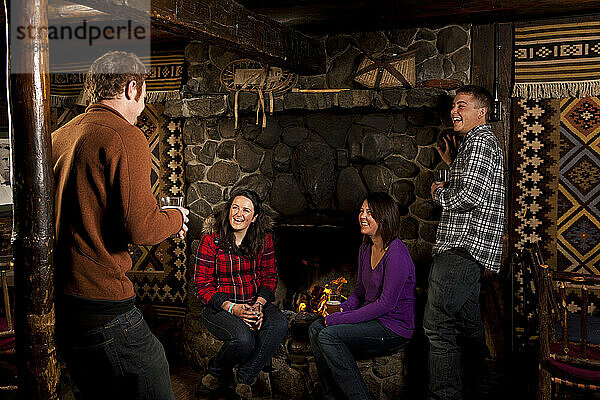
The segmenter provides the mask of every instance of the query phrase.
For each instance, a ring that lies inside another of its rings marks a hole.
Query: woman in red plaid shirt
[[[281,311],[271,303],[277,283],[277,271],[271,232],[271,220],[263,212],[260,198],[254,191],[245,189],[233,194],[224,209],[205,221],[202,238],[196,253],[195,272],[196,294],[205,305],[202,314],[202,321],[211,334],[224,343],[215,357],[210,360],[207,372],[196,390],[196,397],[207,395],[220,389],[232,374],[232,368],[237,365],[235,393],[243,399],[252,399],[251,386],[258,374],[275,352],[286,334],[288,326],[287,320]]]

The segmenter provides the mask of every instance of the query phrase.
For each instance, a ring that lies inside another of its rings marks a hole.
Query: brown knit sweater
[[[174,209],[161,210],[151,191],[151,156],[148,145],[143,133],[112,108],[101,104],[92,104],[85,113],[78,116],[52,134],[52,153],[55,183],[56,241],[55,264],[58,288],[66,294],[93,299],[123,300],[134,296],[133,284],[125,274],[131,267],[132,263],[128,251],[128,243],[150,245],[159,243],[180,230],[183,222],[181,213]]]

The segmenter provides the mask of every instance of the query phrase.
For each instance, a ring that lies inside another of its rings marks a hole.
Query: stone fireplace
[[[233,93],[221,93],[215,76],[222,67],[237,56],[224,50],[193,43],[186,50],[189,78],[184,99],[169,101],[165,106],[165,114],[182,119],[187,188],[186,202],[190,210],[190,238],[198,239],[203,220],[225,201],[233,190],[243,187],[254,189],[264,200],[267,210],[277,220],[274,233],[280,276],[275,302],[283,309],[290,322],[290,329],[268,372],[261,375],[255,389],[264,396],[296,399],[319,398],[318,377],[307,339],[307,329],[312,316],[294,312],[292,302],[295,293],[305,291],[313,284],[321,285],[341,276],[346,277],[345,295],[353,289],[356,277],[356,260],[361,239],[357,222],[357,212],[367,192],[386,191],[398,201],[402,213],[400,237],[406,244],[417,267],[417,297],[425,286],[440,210],[430,200],[429,189],[436,169],[445,168],[435,148],[438,137],[452,126],[448,116],[453,92],[425,87],[376,91],[355,87],[350,76],[362,54],[350,42],[359,42],[364,51],[399,52],[416,49],[417,80],[452,78],[466,83],[470,68],[470,30],[462,25],[435,29],[420,28],[355,34],[352,41],[345,35],[330,35],[325,38],[328,57],[326,75],[299,78],[298,87],[302,89],[332,89],[327,92],[289,92],[274,98],[272,115],[268,115],[265,129],[256,124],[257,94],[240,92],[238,101],[239,125],[235,127]],[[398,398],[405,389],[405,352],[392,356],[367,360],[358,365],[375,399]],[[188,288],[188,311],[184,328],[185,351],[194,365],[202,369],[221,345],[201,326],[200,307],[191,282]]]
[[[276,99],[274,115],[268,117],[266,129],[255,125],[255,115],[248,115],[256,106],[256,94],[240,93],[239,110],[241,116],[236,130],[231,115],[231,95],[215,94],[172,102],[167,105],[166,114],[185,116],[184,130],[186,178],[189,185],[186,201],[191,210],[190,234],[193,239],[199,236],[203,219],[212,213],[236,188],[249,187],[259,193],[279,225],[312,227],[329,226],[359,231],[355,222],[358,209],[368,192],[383,191],[393,196],[399,203],[402,215],[400,234],[411,252],[416,264],[428,264],[440,211],[430,200],[429,188],[436,170],[444,167],[435,147],[439,135],[448,129],[447,113],[452,94],[440,89],[417,88],[407,90],[399,89],[382,91],[350,90],[337,93],[288,93]]]
[[[407,245],[416,264],[418,285],[426,285],[427,272],[440,210],[429,200],[429,190],[435,170],[444,167],[435,148],[437,139],[450,123],[445,119],[452,94],[439,89],[417,89],[381,91],[355,90],[318,94],[288,93],[279,100],[273,116],[269,116],[266,129],[258,127],[252,114],[255,100],[252,94],[240,94],[240,126],[235,130],[233,118],[229,115],[230,97],[225,94],[180,101],[178,105],[188,115],[184,127],[186,174],[189,185],[186,201],[191,210],[191,236],[197,237],[203,219],[224,201],[233,189],[250,186],[264,199],[269,211],[276,219],[275,236],[280,278],[275,303],[285,310],[291,328],[274,359],[269,373],[262,373],[254,389],[261,396],[294,399],[321,398],[316,369],[306,334],[312,317],[295,312],[294,294],[307,290],[312,284],[322,285],[343,275],[347,280],[345,296],[352,290],[356,277],[356,258],[361,239],[357,222],[357,211],[368,191],[385,191],[399,202],[402,214],[400,236]],[[362,361],[358,365],[375,399],[399,399],[406,390],[406,352],[400,352],[395,355]],[[199,302],[190,294],[185,325],[185,352],[196,366],[203,369],[221,345],[201,326]],[[187,293],[193,293],[192,282]],[[205,118],[197,115],[206,112]]]

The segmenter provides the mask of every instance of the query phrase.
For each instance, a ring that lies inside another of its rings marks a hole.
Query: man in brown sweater
[[[134,125],[144,106],[146,70],[135,54],[111,51],[98,59],[91,66],[86,78],[86,91],[92,102],[85,112],[52,133],[53,168],[55,181],[56,239],[55,258],[57,289],[57,337],[75,387],[76,397],[86,399],[173,399],[168,365],[162,345],[150,331],[141,313],[134,305],[135,298],[133,284],[125,274],[132,264],[128,251],[128,243],[154,245],[174,234],[185,236],[188,210],[183,208],[160,209],[151,191],[151,155],[144,134]]]

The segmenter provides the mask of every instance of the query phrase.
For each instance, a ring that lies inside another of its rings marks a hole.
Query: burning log
[[[323,287],[316,285],[306,293],[301,293],[297,295],[294,303],[298,312],[313,313],[323,316],[327,316],[326,303],[333,297],[341,299],[345,299],[345,297],[341,295],[341,288],[347,281],[345,278],[341,277],[330,282]]]

